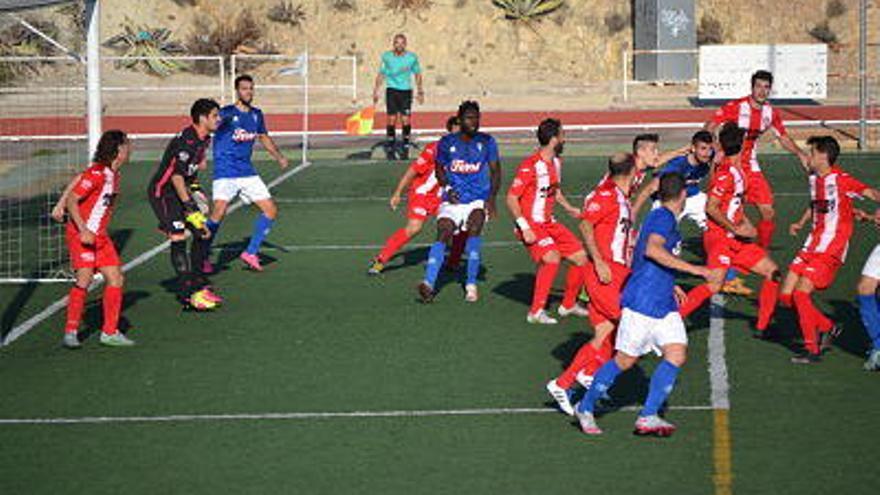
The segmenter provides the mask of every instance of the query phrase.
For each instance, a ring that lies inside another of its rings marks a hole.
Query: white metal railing
[[[301,54],[233,54],[230,58],[230,80],[234,80],[238,75],[239,62],[249,61],[288,61],[292,63],[304,63],[310,67],[316,61],[350,61],[351,75],[351,80],[349,84],[316,84],[309,82],[307,86],[305,81],[299,84],[271,84],[259,83],[259,90],[293,90],[304,91],[307,87],[309,91],[316,90],[345,91],[350,93],[353,102],[357,99],[357,59],[353,56],[331,56],[310,54],[306,51]],[[231,87],[232,100],[235,100],[235,88]],[[307,61],[300,58],[306,57]]]
[[[671,54],[693,55],[696,57],[699,53],[699,49],[646,49],[630,50],[625,46],[622,51],[622,96],[624,102],[628,101],[629,94],[628,93],[630,85],[647,84],[655,83],[657,81],[637,81],[630,78],[630,55],[634,61],[636,55],[658,54],[656,55]],[[675,82],[693,83],[697,82],[697,77],[691,79]],[[697,61],[694,62],[696,67]]]

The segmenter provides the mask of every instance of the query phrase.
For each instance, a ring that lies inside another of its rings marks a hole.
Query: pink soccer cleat
[[[223,298],[217,294],[213,292],[210,288],[207,287],[202,290],[204,298],[214,303],[219,305],[223,302]]]
[[[258,255],[244,252],[240,255],[240,259],[250,268],[256,271],[264,271],[260,263]]]

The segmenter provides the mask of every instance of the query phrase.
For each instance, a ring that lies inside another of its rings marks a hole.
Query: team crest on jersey
[[[258,134],[249,132],[242,128],[237,128],[233,134],[232,138],[234,142],[247,142],[254,141]]]
[[[182,162],[186,162],[190,159],[190,155],[187,151],[183,150],[178,153],[178,160]]]
[[[454,160],[450,166],[450,170],[452,173],[463,174],[474,174],[479,172],[481,167],[479,163],[469,163],[462,160]]]

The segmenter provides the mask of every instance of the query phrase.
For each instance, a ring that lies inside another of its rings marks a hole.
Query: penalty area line
[[[725,355],[726,351],[724,336],[724,313],[725,297],[719,293],[712,297],[710,305],[710,324],[708,340],[708,358],[711,393],[711,405],[713,412],[713,463],[714,471],[712,476],[715,495],[729,495],[733,493],[732,447],[732,437],[729,425],[729,412],[730,408],[729,391],[729,379]]]

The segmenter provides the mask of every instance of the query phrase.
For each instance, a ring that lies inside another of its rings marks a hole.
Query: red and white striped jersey
[[[510,188],[509,193],[519,198],[519,205],[523,215],[529,222],[540,223],[555,222],[553,211],[556,201],[555,197],[560,185],[562,162],[559,157],[555,157],[550,164],[542,158],[540,152],[537,152],[523,160],[519,166]]]
[[[712,119],[714,124],[723,124],[729,122],[735,122],[741,128],[746,130],[742,151],[743,163],[747,165],[752,172],[760,172],[761,169],[757,159],[757,146],[758,140],[763,133],[770,129],[779,137],[787,134],[779,112],[766,101],[758,110],[752,106],[750,97],[745,97],[728,102],[717,110]]]
[[[111,218],[115,201],[119,188],[119,175],[111,167],[95,163],[82,173],[71,193],[80,197],[79,206],[79,212],[88,230],[98,235],[107,235],[107,227]],[[74,234],[78,231],[72,221],[68,221],[67,230]]]
[[[581,218],[592,225],[597,246],[603,259],[626,266],[630,264],[632,251],[631,246],[632,240],[632,213],[629,198],[611,179],[605,179],[585,198]]]
[[[435,159],[438,142],[432,142],[426,146],[417,159],[411,163],[410,168],[416,174],[410,185],[409,196],[421,195],[430,196],[440,196],[441,192],[439,183],[436,176],[436,164]]]
[[[708,187],[708,197],[720,199],[720,210],[731,223],[738,224],[742,221],[744,214],[743,203],[747,186],[747,182],[742,169],[734,165],[730,158],[725,157],[717,166]],[[725,234],[731,238],[735,235],[710,217],[708,217],[708,231],[718,234]]]
[[[647,176],[648,168],[643,170],[635,170],[627,197],[631,200],[637,193]],[[610,180],[610,174],[606,172],[597,185],[597,187]]]
[[[834,165],[828,174],[821,176],[814,173],[809,176],[811,204],[812,229],[803,246],[803,251],[811,253],[826,253],[844,261],[854,226],[853,198],[860,198],[869,187],[838,167]]]

